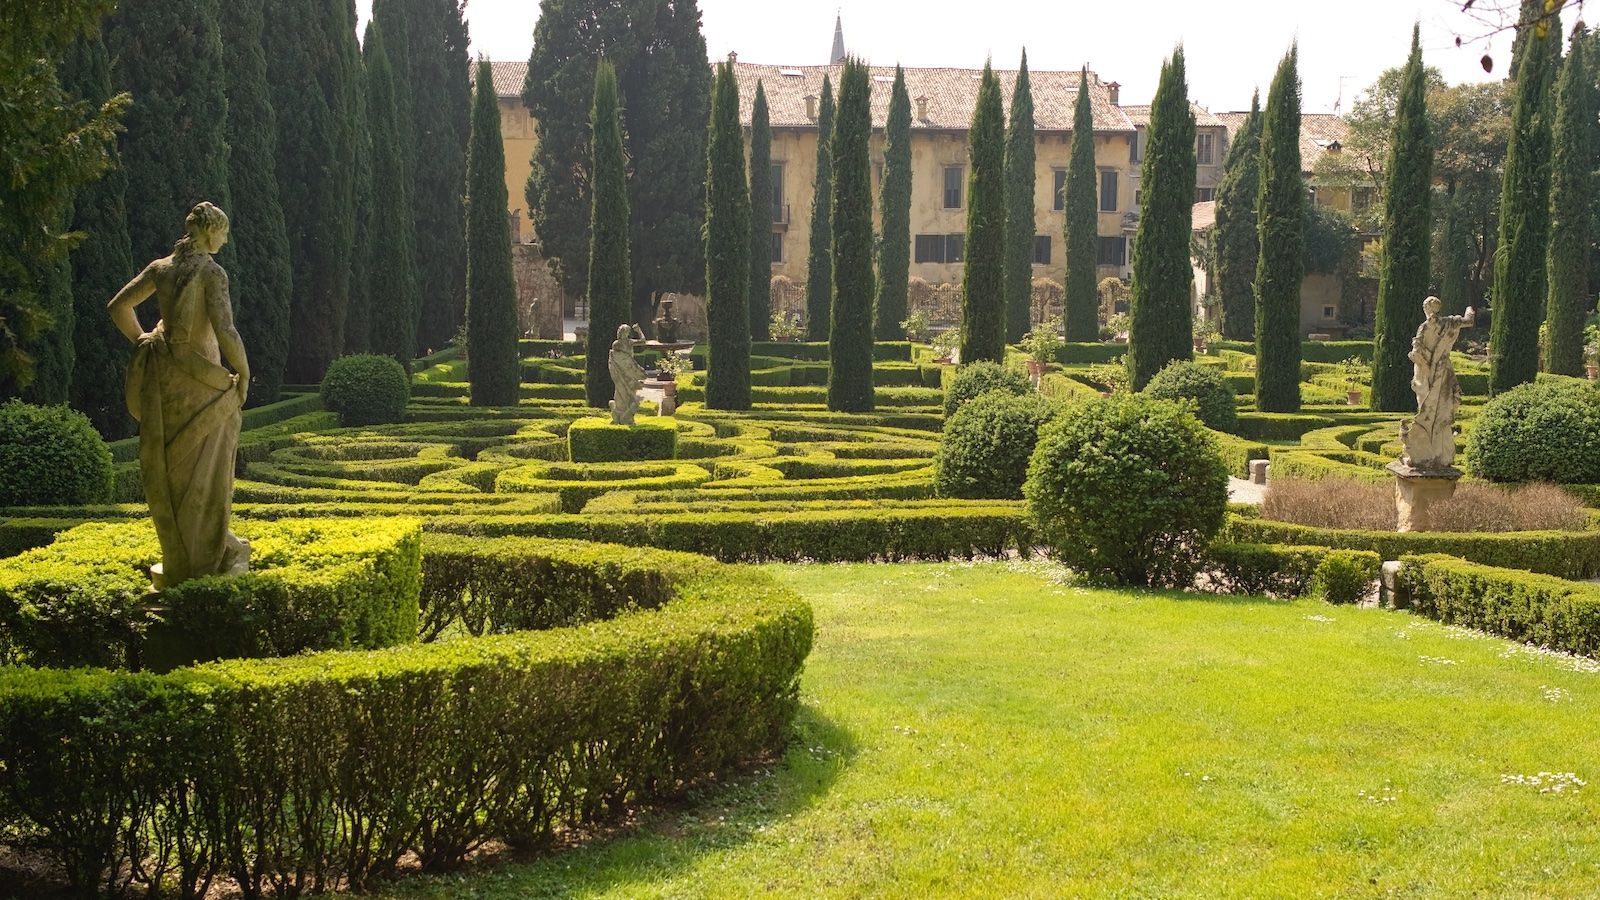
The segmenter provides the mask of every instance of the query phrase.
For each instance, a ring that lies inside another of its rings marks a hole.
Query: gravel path
[[[1259,505],[1263,502],[1266,486],[1255,484],[1249,481],[1230,476],[1228,486],[1228,497],[1230,502]]]

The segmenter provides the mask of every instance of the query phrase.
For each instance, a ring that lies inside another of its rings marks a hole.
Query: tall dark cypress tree
[[[353,169],[355,226],[350,263],[349,294],[347,301],[344,334],[344,354],[361,354],[371,352],[373,335],[373,279],[386,275],[372,271],[375,256],[387,249],[376,246],[380,238],[377,233],[390,224],[379,219],[377,209],[380,198],[375,195],[374,164],[375,123],[367,115],[368,95],[372,88],[370,51],[374,45],[364,42],[360,98],[362,102],[361,120],[364,124],[356,133],[355,165]],[[381,24],[374,18],[369,21],[368,38],[375,40],[372,28]],[[412,354],[407,353],[401,364],[407,367]],[[410,208],[404,210],[406,223],[410,224]],[[388,129],[387,136],[394,137],[394,129]]]
[[[1006,215],[1004,166],[1005,146],[1005,125],[1001,89],[989,63],[985,63],[969,135],[969,171],[960,355],[963,364],[980,360],[1003,361],[1005,348],[1004,245]]]
[[[254,405],[278,400],[288,354],[292,281],[287,233],[279,193],[279,181],[275,156],[278,139],[278,121],[272,103],[263,48],[264,0],[231,0],[227,14],[221,18],[221,38],[228,61],[226,90],[228,105],[226,130],[229,147],[230,230],[236,265],[229,273],[239,331],[249,354],[252,381],[248,400]]]
[[[368,324],[370,352],[391,356],[408,369],[415,356],[417,326],[421,304],[413,228],[411,186],[405,178],[400,146],[406,138],[399,131],[394,72],[387,51],[389,31],[376,18],[369,23],[364,43],[369,131],[371,135],[371,218],[365,231],[371,236],[368,287],[370,310]]]
[[[608,368],[608,351],[619,326],[627,324],[630,310],[631,282],[629,212],[626,160],[622,139],[617,76],[612,63],[603,59],[596,64],[591,119],[590,191],[591,207],[587,296],[589,311],[589,335],[586,354],[586,398],[589,406],[606,409],[615,389]]]
[[[1445,210],[1440,239],[1441,269],[1440,297],[1442,302],[1442,315],[1461,315],[1469,304],[1472,258],[1473,254],[1472,237],[1467,228],[1466,214],[1461,210],[1461,199],[1447,192],[1442,199]]]
[[[1183,50],[1180,45],[1163,67],[1151,111],[1149,139],[1141,173],[1142,206],[1133,255],[1129,337],[1127,357],[1133,388],[1139,390],[1171,361],[1191,359],[1193,354],[1192,295],[1193,272],[1190,257],[1192,207],[1195,190],[1195,124],[1188,100]]]
[[[1259,164],[1262,126],[1258,93],[1252,97],[1251,109],[1229,147],[1215,207],[1216,282],[1221,301],[1221,332],[1227,340],[1254,341],[1255,313],[1254,283],[1260,251],[1256,214],[1257,196],[1260,185]]]
[[[1296,45],[1292,46],[1279,65],[1270,89],[1262,124],[1257,214],[1260,254],[1256,277],[1256,306],[1257,408],[1267,412],[1294,412],[1300,409],[1299,385],[1301,357],[1299,328],[1300,288],[1303,277],[1305,197],[1299,148],[1301,110]]]
[[[514,406],[517,402],[520,383],[517,300],[506,211],[508,200],[498,98],[494,85],[491,64],[485,59],[478,62],[467,166],[467,228],[468,264],[466,274],[468,371],[472,406]]]
[[[753,102],[749,162],[749,192],[751,208],[751,243],[749,297],[749,326],[753,342],[770,340],[771,305],[770,298],[772,231],[770,208],[773,194],[770,150],[771,138],[768,106],[763,85],[758,80]]]
[[[1024,49],[1015,83],[1006,138],[1005,167],[1006,223],[1004,261],[1004,292],[1006,312],[1006,339],[1015,344],[1029,331],[1031,321],[1032,269],[1035,231],[1035,193],[1036,185],[1033,102]]]
[[[829,337],[833,281],[830,249],[832,236],[831,207],[828,198],[832,196],[832,187],[830,142],[835,109],[831,79],[825,73],[818,111],[818,147],[815,178],[812,195],[813,199],[807,268],[807,339],[811,341],[825,341]]]
[[[124,119],[126,130],[118,144],[127,177],[128,225],[133,258],[141,262],[167,255],[183,231],[183,219],[194,204],[206,199],[232,214],[228,183],[226,71],[220,32],[217,0],[123,0],[105,25],[105,42],[112,61],[113,87],[132,93],[134,102]],[[232,250],[220,260],[228,267]]]
[[[290,345],[285,377],[293,383],[315,383],[343,349],[355,232],[358,120],[355,113],[364,107],[359,55],[354,33],[354,9],[348,0],[267,0],[263,41],[273,108],[283,126],[278,129],[277,171],[294,175],[280,179],[279,187],[289,245],[293,286],[290,309]]]
[[[886,121],[883,176],[880,187],[882,229],[878,255],[878,293],[874,311],[875,320],[874,333],[877,340],[887,341],[905,340],[905,335],[900,323],[908,317],[908,285],[911,241],[910,214],[912,191],[911,142],[911,103],[902,68],[897,64]]]
[[[874,406],[872,306],[875,287],[873,273],[873,233],[869,144],[871,133],[871,84],[867,64],[857,59],[847,59],[841,74],[839,100],[831,142],[834,299],[831,312],[830,365],[827,396],[829,410],[847,412],[869,412]]]
[[[1550,36],[1525,42],[1517,71],[1509,142],[1502,173],[1498,238],[1491,299],[1490,390],[1496,394],[1534,379],[1539,369],[1538,333],[1547,299],[1546,250],[1550,224],[1550,170],[1553,106],[1554,54],[1559,50],[1559,25],[1555,25]]]
[[[1430,203],[1432,191],[1431,166],[1433,149],[1427,116],[1425,93],[1425,73],[1420,44],[1420,26],[1414,26],[1413,40],[1394,119],[1387,163],[1383,226],[1384,242],[1380,264],[1374,340],[1371,405],[1374,410],[1401,412],[1416,411],[1416,397],[1410,385],[1413,366],[1408,356],[1413,336],[1424,317],[1421,300],[1426,296],[1430,277],[1431,223]]]
[[[133,434],[133,421],[127,412],[123,389],[130,348],[105,311],[106,303],[135,273],[129,246],[125,201],[126,175],[117,163],[113,147],[113,166],[101,179],[78,190],[70,229],[86,235],[71,255],[73,301],[72,340],[74,356],[69,396],[72,406],[85,413],[103,437],[114,440]],[[59,69],[62,86],[73,98],[86,100],[97,109],[112,97],[108,55],[99,34],[75,41]]]
[[[707,143],[706,224],[708,360],[705,401],[708,409],[739,410],[750,408],[749,254],[750,202],[744,168],[745,162],[737,83],[731,62],[717,66],[712,93],[712,104]]]
[[[1563,66],[1556,100],[1550,196],[1551,217],[1547,258],[1548,295],[1544,371],[1571,376],[1583,375],[1583,333],[1586,315],[1594,306],[1593,295],[1588,292],[1589,255],[1581,249],[1590,247],[1591,174],[1588,167],[1592,155],[1591,134],[1595,120],[1586,48],[1587,34],[1581,22],[1574,30],[1569,52]]]
[[[1063,203],[1065,211],[1065,300],[1066,340],[1077,342],[1096,341],[1099,334],[1099,305],[1096,275],[1096,254],[1098,233],[1097,174],[1094,148],[1092,107],[1085,66],[1081,73],[1074,115],[1074,123]]]

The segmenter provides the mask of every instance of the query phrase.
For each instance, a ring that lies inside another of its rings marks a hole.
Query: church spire
[[[846,60],[846,53],[842,30],[842,14],[836,14],[836,23],[830,58],[830,65],[840,65]]]

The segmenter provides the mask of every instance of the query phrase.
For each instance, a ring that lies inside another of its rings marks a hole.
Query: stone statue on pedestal
[[[634,357],[634,342],[644,340],[644,335],[637,325],[618,325],[616,339],[611,346],[608,357],[608,368],[614,387],[614,398],[609,404],[613,425],[635,425],[635,416],[640,405],[639,392],[644,380],[645,373]]]
[[[152,262],[112,298],[107,309],[118,330],[137,346],[127,375],[126,398],[130,413],[140,424],[140,472],[162,551],[162,562],[151,570],[157,591],[202,576],[241,574],[248,568],[250,546],[230,531],[235,455],[250,375],[247,355],[233,321],[227,275],[211,256],[229,239],[227,215],[207,201],[194,206],[186,218],[187,234],[176,243],[171,255]],[[133,310],[153,295],[157,300],[161,321],[144,333]]]
[[[1388,467],[1395,474],[1398,529],[1403,532],[1428,530],[1431,523],[1430,507],[1453,496],[1455,485],[1462,473],[1452,466],[1455,453],[1454,421],[1462,397],[1450,355],[1462,329],[1474,325],[1475,311],[1468,307],[1464,316],[1440,316],[1441,301],[1432,295],[1424,300],[1425,320],[1416,332],[1408,355],[1414,366],[1411,385],[1417,397],[1417,416],[1401,421],[1399,429],[1403,450],[1400,460]]]

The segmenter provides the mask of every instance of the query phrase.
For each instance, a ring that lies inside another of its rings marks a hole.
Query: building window
[[[964,169],[960,166],[946,166],[943,171],[944,209],[958,209],[962,207]]]
[[[1324,320],[1333,320],[1336,316],[1336,310],[1335,306],[1329,305],[1324,305],[1322,308],[1322,315]]]
[[[1352,189],[1352,211],[1359,213],[1367,211],[1372,205],[1375,192],[1373,187],[1359,186]]]
[[[1097,241],[1097,254],[1096,265],[1101,266],[1123,266],[1126,262],[1126,240],[1121,236],[1100,236]]]
[[[1036,235],[1034,241],[1033,264],[1040,266],[1050,265],[1051,260],[1051,235]]]
[[[1214,200],[1214,188],[1206,187],[1196,188],[1195,202],[1210,202]]]
[[[787,224],[787,216],[785,212],[783,178],[785,167],[783,163],[772,163],[771,168],[771,185],[772,189],[771,208],[772,222],[776,224]]]
[[[1142,190],[1138,190],[1136,189],[1133,203],[1135,210],[1142,210]]]
[[[1064,209],[1065,192],[1067,175],[1065,170],[1058,169],[1053,171],[1053,210],[1060,211]]]
[[[1102,170],[1100,174],[1100,211],[1114,212],[1118,210],[1118,183],[1116,170]]]
[[[770,260],[772,264],[781,264],[783,261],[783,232],[774,232],[771,236],[771,241]]]
[[[1196,135],[1196,159],[1198,165],[1212,165],[1214,161],[1214,137],[1212,133],[1207,132]]]
[[[1130,162],[1137,163],[1141,161],[1141,131],[1136,130],[1130,140]]]
[[[917,263],[958,263],[962,261],[964,248],[964,234],[919,234],[914,237],[913,261]]]

